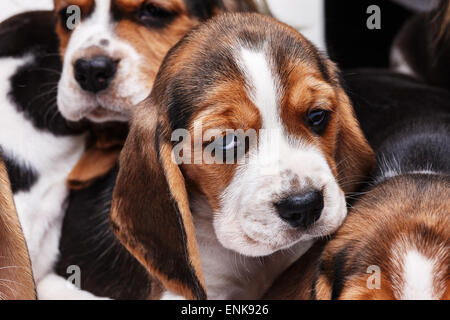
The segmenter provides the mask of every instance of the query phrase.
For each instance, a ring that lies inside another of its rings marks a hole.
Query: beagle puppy
[[[58,83],[57,100],[59,111],[69,121],[87,120],[95,124],[118,122],[126,123],[129,118],[129,112],[132,107],[147,97],[151,90],[155,76],[166,53],[187,32],[202,22],[224,11],[254,11],[263,5],[257,5],[251,0],[70,0],[54,0],[54,11],[58,20],[56,31],[59,41],[59,51],[63,59],[62,73]],[[115,164],[122,146],[124,135],[115,143],[114,129],[109,126],[105,131],[102,127],[100,133],[94,132],[88,149],[68,177],[68,182],[71,189],[81,189],[87,187],[100,176],[104,176]],[[118,131],[123,131],[120,125]]]
[[[450,192],[450,114],[449,109],[450,95],[447,91],[426,86],[408,77],[382,71],[362,71],[346,75],[345,79],[359,119],[366,135],[377,154],[377,165],[373,177],[373,182],[354,204],[346,221],[329,243],[319,245],[307,254],[309,260],[298,264],[285,274],[269,292],[266,298],[363,300],[372,299],[441,299],[450,300],[450,200],[448,196]]]
[[[169,52],[158,74],[150,97],[133,111],[131,129],[120,158],[120,168],[113,196],[111,218],[116,235],[131,253],[167,291],[162,294],[161,299],[256,299],[261,298],[274,279],[310,248],[316,239],[332,234],[343,222],[347,213],[345,192],[352,192],[373,167],[373,153],[360,129],[349,100],[340,84],[336,67],[307,40],[294,29],[267,17],[256,14],[225,14],[211,20],[187,35]]]
[[[400,31],[395,40],[391,52],[391,68],[395,71],[403,73],[414,77],[426,83],[448,89],[450,89],[450,48],[449,44],[450,36],[450,0],[442,0],[438,6],[430,12],[418,14],[409,20]]]
[[[250,0],[239,1],[235,0],[55,0],[54,5],[59,21],[56,30],[60,43],[60,51],[64,58],[62,73],[58,86],[58,107],[64,117],[72,121],[87,119],[94,122],[128,121],[130,109],[146,98],[150,92],[161,62],[170,48],[190,30],[202,22],[223,11],[256,11],[256,5]],[[67,26],[74,18],[72,9],[74,5],[80,7],[80,22],[72,29]]]
[[[32,300],[36,299],[36,293],[35,288],[28,251],[17,214],[14,202],[10,183],[4,162],[0,156],[0,300]]]
[[[60,254],[56,269],[59,275],[69,278],[68,267],[75,264],[82,269],[81,288],[100,296],[105,296],[118,299],[147,298],[151,290],[147,274],[138,263],[133,270],[133,281],[128,278],[129,267],[135,260],[116,239],[108,223],[112,191],[108,190],[116,173],[113,169],[127,132],[116,123],[105,128],[107,122],[128,120],[130,108],[149,94],[157,71],[167,51],[189,30],[206,20],[225,11],[253,11],[264,7],[264,3],[256,5],[250,0],[155,0],[69,1],[54,1],[58,22],[56,29],[60,44],[59,48],[64,60],[62,74],[58,84],[58,106],[61,113],[66,119],[73,120],[86,119],[96,126],[95,138],[69,175],[68,182],[72,190],[65,215],[60,246]],[[81,19],[73,30],[66,28],[71,17],[68,13],[72,5],[78,5],[81,9]],[[124,281],[130,282],[127,287],[122,286]],[[98,234],[103,234],[100,242]]]

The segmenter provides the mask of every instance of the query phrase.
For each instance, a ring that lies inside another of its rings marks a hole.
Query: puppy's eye
[[[319,135],[323,134],[327,127],[329,121],[330,113],[329,111],[325,110],[312,110],[308,112],[306,121],[309,128],[317,134],[319,134]]]
[[[138,18],[143,24],[156,27],[161,26],[167,21],[174,17],[174,13],[162,8],[157,6],[153,4],[144,4],[138,13]]]
[[[221,142],[221,148],[223,151],[227,151],[238,147],[239,145],[239,141],[238,137],[234,134],[226,134],[228,135],[224,136]]]
[[[216,163],[225,164],[236,164],[238,160],[245,156],[245,155],[249,150],[251,141],[249,137],[243,136],[237,133],[228,133],[226,135],[216,139],[209,143],[207,148],[211,151],[211,155],[215,158]]]

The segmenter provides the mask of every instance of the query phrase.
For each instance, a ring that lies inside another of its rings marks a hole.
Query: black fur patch
[[[184,0],[188,11],[191,15],[196,17],[203,21],[210,19],[214,15],[214,10],[218,8],[223,9],[223,4],[221,0]]]
[[[35,169],[28,165],[22,165],[18,163],[13,159],[7,156],[0,146],[0,154],[4,161],[9,177],[11,184],[12,190],[14,194],[21,191],[25,192],[30,190],[33,185],[37,182],[39,177],[39,173]]]
[[[62,65],[58,50],[59,42],[54,30],[56,21],[53,12],[42,11],[26,13],[12,18],[2,23],[0,27],[0,58],[30,56],[32,61],[21,67],[11,79],[11,90],[8,96],[16,105],[18,111],[23,113],[37,129],[51,132],[55,135],[69,135],[81,132],[85,128],[80,124],[72,124],[66,121],[60,114],[56,104],[57,86],[60,76]]]
[[[332,294],[331,299],[334,300],[338,299],[341,293],[345,283],[346,276],[345,272],[348,246],[337,253],[334,258],[334,272],[332,290]]]
[[[117,167],[88,188],[83,190],[70,192],[69,206],[64,219],[60,244],[60,256],[56,269],[58,274],[66,278],[70,276],[67,271],[69,266],[76,265],[81,268],[81,288],[98,296],[109,297],[115,299],[146,299],[151,292],[151,282],[147,271],[129,252],[116,237],[110,224],[109,214],[113,190],[117,174]]]
[[[450,116],[450,95],[448,91],[427,86],[409,77],[382,71],[366,71],[362,72],[353,72],[345,75],[347,90],[354,106],[356,114],[363,130],[372,147],[377,154],[377,168],[374,174],[374,178],[379,181],[383,178],[384,173],[392,169],[404,173],[429,170],[442,173],[450,173]]]

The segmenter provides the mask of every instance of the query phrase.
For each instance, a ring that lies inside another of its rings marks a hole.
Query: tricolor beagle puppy
[[[364,71],[360,74],[349,74],[345,78],[362,127],[377,154],[377,164],[373,183],[354,205],[344,224],[321,252],[321,245],[307,255],[309,260],[299,263],[280,279],[280,283],[268,294],[267,298],[332,299],[359,300],[364,299],[450,299],[450,109],[450,95],[447,91],[425,86],[407,77],[380,71]],[[292,288],[292,283],[297,283],[296,288]]]
[[[113,197],[111,217],[115,233],[127,248],[167,290],[162,296],[163,300],[181,297],[192,299],[259,299],[278,275],[310,248],[316,239],[332,234],[344,221],[347,211],[344,192],[351,192],[373,167],[373,153],[359,127],[349,100],[339,83],[336,67],[297,31],[268,17],[255,14],[226,14],[212,20],[189,34],[170,51],[159,72],[151,96],[133,111],[130,132],[120,159],[120,169]]]
[[[128,107],[146,97],[150,91],[155,74],[165,54],[189,29],[222,10],[252,10],[252,3],[245,1],[127,1],[62,1],[55,0],[55,12],[34,12],[17,16],[3,23],[0,29],[1,104],[0,131],[0,152],[4,157],[11,180],[18,212],[30,253],[39,298],[93,298],[90,294],[82,292],[54,274],[54,266],[59,254],[58,248],[69,189],[66,184],[67,176],[72,177],[74,172],[86,179],[95,176],[95,170],[109,171],[102,158],[98,160],[98,152],[86,158],[86,125],[74,125],[74,120],[82,122],[86,119],[92,122],[125,121]],[[73,4],[81,9],[80,21],[72,26],[73,11],[67,10]],[[113,165],[118,151],[114,149],[106,164]],[[123,106],[123,112],[117,110],[118,106]]]
[[[36,293],[27,246],[23,234],[17,214],[10,183],[4,162],[0,156],[0,300],[32,300],[36,299]]]

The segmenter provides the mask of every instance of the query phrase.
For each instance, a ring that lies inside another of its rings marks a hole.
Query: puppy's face
[[[349,184],[366,175],[373,163],[373,154],[360,130],[347,97],[338,83],[335,67],[296,31],[270,18],[258,15],[232,15],[226,14],[207,23],[187,36],[170,51],[158,75],[151,96],[134,113],[130,134],[121,158],[121,167],[115,191],[112,215],[117,235],[137,258],[170,289],[189,297],[203,297],[201,272],[190,205],[195,215],[211,221],[216,235],[223,246],[246,256],[264,256],[289,247],[297,242],[327,235],[335,231],[346,216],[344,192],[338,184],[342,182],[350,192],[356,184]],[[178,257],[177,270],[173,270],[175,263],[164,258],[168,250]],[[210,207],[202,211],[199,200]],[[147,216],[145,208],[152,211]]]
[[[221,53],[227,57],[227,61],[217,62],[215,53],[208,57],[206,63],[219,64],[209,71],[216,77],[196,100],[195,110],[186,125],[195,141],[202,138],[196,134],[196,127],[201,123],[203,140],[203,153],[207,154],[208,148],[217,148],[220,154],[213,154],[216,163],[211,164],[204,159],[203,164],[182,165],[186,176],[207,199],[213,210],[213,222],[218,239],[225,247],[249,256],[263,256],[291,246],[298,241],[311,239],[333,233],[346,217],[345,195],[338,184],[335,153],[338,136],[338,97],[333,84],[327,81],[319,68],[326,69],[328,61],[319,56],[300,57],[288,50],[283,41],[272,39],[264,43],[247,44],[245,38],[237,38],[231,47]],[[310,46],[305,40],[298,37],[298,46]],[[286,52],[286,56],[278,57],[274,49]],[[194,62],[200,67],[204,62],[203,58]],[[215,134],[209,141],[209,131]]]
[[[144,99],[150,93],[156,73],[165,54],[184,34],[202,20],[210,17],[221,10],[216,1],[174,0],[55,0],[55,12],[60,16],[57,30],[60,40],[60,52],[64,59],[63,70],[58,90],[58,103],[61,113],[69,120],[76,121],[85,118],[95,122],[118,121],[126,121],[131,107]],[[73,25],[74,21],[73,4],[81,9],[81,18],[78,24]]]
[[[347,125],[358,125],[341,104],[348,103],[339,85],[334,65],[324,57],[302,36],[288,27],[270,22],[270,28],[264,27],[259,19],[247,18],[244,22],[236,19],[237,27],[229,22],[199,37],[189,39],[182,44],[164,71],[170,78],[166,86],[171,129],[187,128],[192,139],[192,161],[181,166],[191,189],[205,197],[213,210],[212,219],[217,237],[224,247],[249,256],[264,256],[289,247],[299,241],[308,240],[333,233],[342,223],[346,215],[345,195],[338,182],[337,157],[340,139],[347,139],[340,128]],[[200,142],[203,148],[195,149],[195,143]],[[212,149],[212,162],[206,158]],[[226,27],[226,35],[221,34]],[[213,42],[218,44],[211,48]]]
[[[330,243],[326,247],[322,255],[317,276],[313,286],[316,299],[369,300],[380,300],[403,299],[407,300],[450,299],[450,251],[449,246],[450,222],[449,217],[450,203],[448,199],[449,186],[448,178],[436,176],[412,175],[411,176],[395,177],[376,187],[356,203],[352,213]]]

